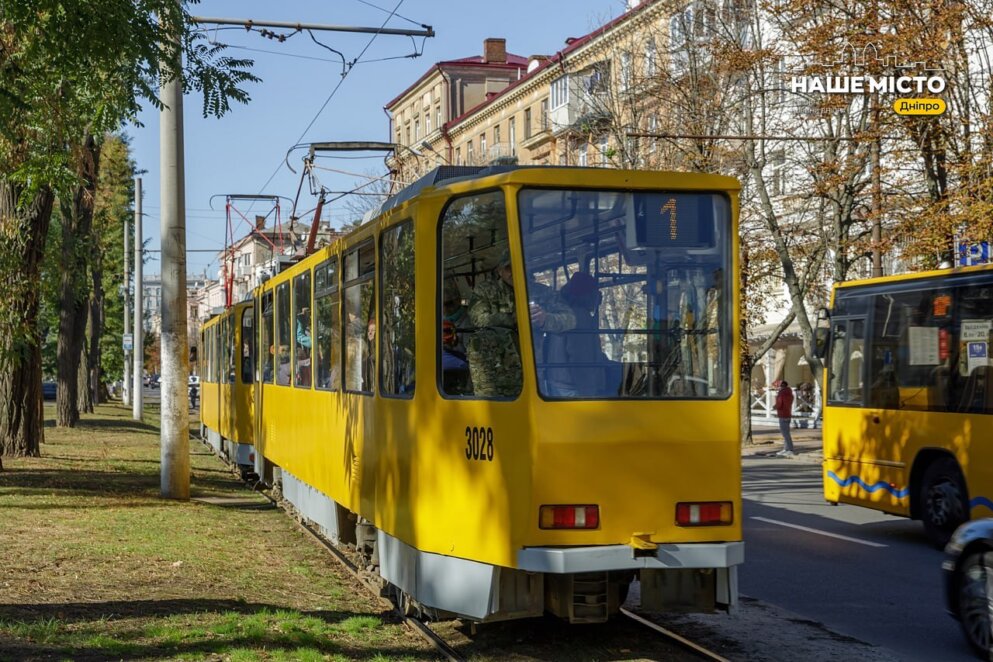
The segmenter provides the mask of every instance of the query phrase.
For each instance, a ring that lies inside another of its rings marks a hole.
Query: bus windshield
[[[540,394],[545,398],[702,399],[726,398],[730,394],[731,316],[730,250],[732,245],[730,207],[727,196],[719,193],[523,189],[519,194],[518,207],[524,253],[533,351]]]

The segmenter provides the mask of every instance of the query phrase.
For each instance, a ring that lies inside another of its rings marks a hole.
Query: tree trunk
[[[81,350],[77,375],[77,407],[79,413],[92,413],[93,409],[93,403],[89,386],[89,378],[90,370],[88,354],[88,348],[84,338],[83,346]],[[87,308],[87,317],[88,315],[88,306]]]
[[[79,364],[85,338],[85,329],[88,310],[88,285],[86,277],[91,247],[91,233],[100,151],[99,145],[92,135],[88,135],[80,152],[79,174],[80,182],[68,204],[63,204],[63,247],[60,291],[59,332],[57,346],[57,363],[58,383],[56,424],[61,427],[74,427],[79,419],[78,395],[79,383]]]
[[[102,256],[99,251],[94,254],[94,259],[91,271],[93,280],[93,288],[90,300],[90,312],[89,316],[90,332],[89,363],[89,379],[92,398],[88,411],[93,412],[93,405],[103,402],[102,389],[101,353],[100,342],[104,326],[104,315],[103,262]]]
[[[26,193],[24,185],[0,178],[0,285],[4,300],[0,302],[0,423],[0,456],[38,456],[44,436],[41,384],[41,346],[37,328],[39,307],[40,269],[54,201],[54,193],[45,185],[34,193],[29,204],[22,206],[18,202]]]

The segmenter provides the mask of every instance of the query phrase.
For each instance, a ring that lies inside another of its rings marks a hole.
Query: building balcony
[[[531,133],[521,141],[521,147],[527,149],[533,149],[547,142],[553,138],[551,127],[552,126],[550,113],[542,113],[535,126],[531,126]]]
[[[588,133],[592,127],[609,120],[611,116],[608,96],[604,93],[589,93],[591,94],[572,95],[568,102],[550,111],[550,118],[552,127],[551,132],[553,136],[559,136],[564,134],[577,132]]]

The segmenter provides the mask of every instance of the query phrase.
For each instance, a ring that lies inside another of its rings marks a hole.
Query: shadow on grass
[[[396,646],[385,640],[357,640],[348,636],[350,619],[383,623],[397,622],[392,612],[384,612],[376,616],[352,611],[294,611],[274,605],[210,599],[176,599],[172,600],[120,601],[93,603],[64,603],[33,605],[0,605],[0,657],[15,659],[58,659],[68,655],[75,660],[154,659],[196,655],[223,655],[231,651],[248,649],[293,653],[301,649],[316,651],[323,655],[341,655],[350,659],[395,658],[423,659],[430,656],[423,648]],[[202,622],[191,628],[186,624],[171,624],[157,619],[196,614]],[[161,640],[165,628],[181,631],[181,639]],[[145,623],[114,624],[124,619],[152,619]],[[43,637],[30,636],[37,629],[44,633]],[[313,619],[310,624],[301,623],[299,617]],[[345,634],[336,641],[335,634]]]
[[[159,486],[159,475],[150,473],[136,473],[67,469],[63,470],[47,469],[24,469],[12,468],[0,473],[0,488],[44,489],[71,492],[78,496],[95,495],[143,494],[152,491],[157,493]]]

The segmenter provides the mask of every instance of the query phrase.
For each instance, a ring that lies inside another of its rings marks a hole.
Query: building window
[[[583,143],[579,145],[577,157],[577,164],[584,167],[588,165],[588,153],[589,147],[588,143]]]
[[[408,221],[384,231],[381,238],[380,281],[381,286],[380,367],[380,393],[387,396],[413,397],[415,380],[415,280],[414,231],[412,222]]]
[[[455,150],[455,164],[458,165],[463,165],[461,147],[457,147]]]
[[[605,168],[608,164],[609,153],[608,155],[609,147],[608,136],[605,135],[600,138],[598,145],[599,161],[598,165]]]
[[[655,40],[650,37],[645,45],[645,60],[644,65],[646,78],[653,78],[657,73],[657,52]]]
[[[439,104],[435,106],[436,124],[437,128],[441,128],[443,123],[442,116],[441,106],[439,102]]]
[[[620,79],[621,89],[625,90],[629,89],[632,83],[632,57],[630,51],[622,51],[620,55]]]
[[[527,140],[531,138],[532,134],[532,112],[530,107],[524,110],[524,139]]]
[[[471,140],[466,143],[467,154],[466,152],[466,165],[475,165],[474,150],[474,144],[472,140]]]
[[[785,194],[785,153],[782,151],[777,151],[772,154],[770,158],[771,171],[770,186],[770,194],[773,196],[781,196]]]
[[[420,132],[420,118],[416,117],[414,120],[414,140],[419,141],[421,137]]]
[[[551,107],[554,109],[564,105],[568,102],[569,96],[569,75],[564,75],[552,82],[551,87]]]
[[[658,115],[653,114],[649,117],[648,128],[648,132],[653,134],[658,132],[659,123],[658,120]],[[653,137],[648,139],[648,151],[651,155],[656,152],[658,138]]]
[[[508,139],[510,146],[510,151],[511,155],[516,155],[517,151],[516,146],[516,117],[511,117],[508,121]]]
[[[432,131],[432,127],[431,116],[430,111],[425,113],[425,134],[426,136],[430,135]]]
[[[480,159],[485,162],[486,158],[486,151],[487,147],[486,136],[485,132],[479,135]]]
[[[494,134],[493,142],[494,146],[500,145],[501,141],[501,125],[496,125],[493,130]]]
[[[411,135],[411,128],[409,124],[406,127],[405,131],[406,139],[406,143],[404,144],[410,145],[412,144]]]
[[[546,131],[550,129],[549,110],[549,102],[548,98],[541,99],[540,108],[540,131]]]

